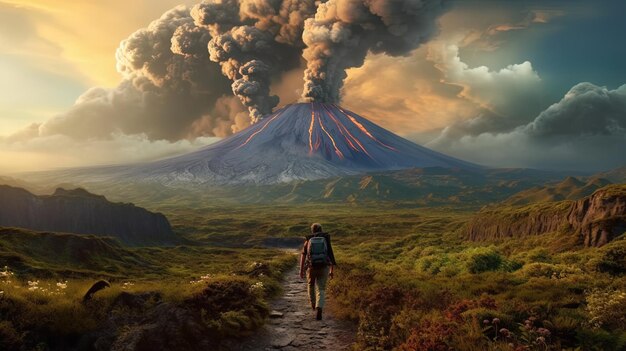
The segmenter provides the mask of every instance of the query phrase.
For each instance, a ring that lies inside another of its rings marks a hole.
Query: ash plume
[[[345,0],[330,0],[319,5],[314,18],[305,19],[303,40],[306,47],[302,53],[307,62],[303,95],[303,100],[335,103],[340,101],[340,90],[347,75],[346,69],[363,65],[367,52],[383,53],[393,56],[405,55],[429,39],[437,32],[436,21],[440,15],[444,13],[446,0],[365,0],[361,1]]]
[[[249,123],[258,122],[278,104],[278,97],[271,94],[271,86],[306,65],[303,99],[310,101],[338,102],[346,68],[361,66],[368,52],[404,55],[430,38],[436,31],[435,20],[444,11],[443,0],[321,0],[206,0],[190,8],[179,6],[168,11],[144,28],[140,28],[121,43],[116,53],[117,69],[123,79],[114,89],[92,88],[85,92],[69,110],[37,126],[37,136],[65,135],[77,139],[105,139],[119,133],[129,135],[143,134],[150,140],[166,139],[171,141],[198,136],[224,136],[242,129]],[[249,121],[241,120],[244,107],[248,109]],[[217,108],[227,100],[229,108]],[[234,94],[241,104],[230,98]],[[27,134],[32,135],[35,128],[30,128]]]
[[[270,113],[278,103],[278,97],[270,94],[270,86],[272,78],[279,77],[283,73],[298,66],[300,62],[299,56],[303,45],[301,38],[304,18],[315,12],[315,2],[307,1],[233,0],[207,1],[194,6],[191,13],[196,25],[206,28],[212,37],[208,44],[209,57],[211,61],[219,63],[223,74],[232,81],[232,91],[249,110],[252,123],[257,122]]]

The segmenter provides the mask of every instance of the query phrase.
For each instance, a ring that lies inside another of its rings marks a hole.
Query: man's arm
[[[305,262],[305,256],[304,252],[302,252],[300,258],[300,268],[299,272],[300,278],[304,279],[305,273],[305,268],[304,270]]]
[[[300,260],[300,267],[299,272],[300,278],[304,279],[305,275],[305,271],[306,253],[306,248],[307,242],[305,239],[305,242],[301,251]]]

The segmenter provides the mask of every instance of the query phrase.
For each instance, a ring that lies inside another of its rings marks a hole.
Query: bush
[[[195,310],[200,311],[203,319],[210,331],[218,337],[231,336],[235,336],[247,331],[258,327],[263,324],[264,320],[269,314],[268,306],[261,300],[259,295],[253,292],[253,285],[246,280],[237,278],[237,279],[210,282],[203,290],[185,301],[185,304]]]
[[[607,273],[618,276],[626,274],[626,240],[621,240],[615,243],[604,249],[606,250],[597,264],[596,267],[598,271]]]
[[[537,277],[541,277],[557,279],[561,279],[566,278],[569,276],[578,275],[583,273],[581,269],[574,266],[567,265],[561,264],[539,263],[531,263],[522,267],[519,273],[528,278]]]
[[[494,250],[486,248],[486,249],[475,250],[469,253],[469,259],[467,263],[467,268],[470,273],[475,274],[491,271],[495,271],[501,268],[504,260],[500,254]]]
[[[598,289],[594,289],[586,294],[587,310],[589,317],[589,324],[595,328],[606,328],[612,330],[622,330],[626,329],[626,292],[620,290]]]

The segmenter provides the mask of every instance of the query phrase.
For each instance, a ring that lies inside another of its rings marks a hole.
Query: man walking
[[[311,234],[307,236],[302,251],[300,262],[300,276],[303,280],[306,272],[308,293],[312,308],[316,313],[316,319],[321,321],[325,298],[325,289],[328,278],[333,278],[333,270],[336,263],[330,239],[330,235],[322,231],[322,226],[318,223],[311,224]]]

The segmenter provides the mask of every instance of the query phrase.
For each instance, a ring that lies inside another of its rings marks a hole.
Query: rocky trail
[[[287,273],[283,283],[284,295],[271,303],[272,314],[265,326],[254,335],[242,341],[236,341],[232,340],[226,343],[226,350],[234,351],[255,350],[276,350],[293,351],[298,350],[302,351],[313,350],[349,350],[351,345],[354,341],[355,329],[349,322],[341,321],[334,318],[331,311],[325,310],[323,320],[317,321],[308,301],[307,290],[305,280],[299,279],[297,267]]]

